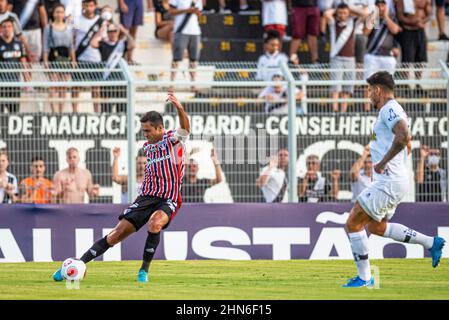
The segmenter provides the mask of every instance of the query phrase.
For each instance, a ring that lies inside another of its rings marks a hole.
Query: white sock
[[[371,274],[370,263],[368,257],[368,238],[365,230],[358,232],[348,233],[352,250],[357,268],[358,272],[358,275],[362,280],[367,281],[371,279]]]
[[[424,248],[429,249],[433,246],[433,237],[428,236],[418,232],[401,224],[393,223],[387,223],[385,232],[383,237],[387,237],[404,243],[421,244]]]

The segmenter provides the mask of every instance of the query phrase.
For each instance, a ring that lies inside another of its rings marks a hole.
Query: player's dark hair
[[[93,2],[96,6],[97,2],[96,0],[84,0],[82,1],[83,5],[85,3],[90,3]]]
[[[45,162],[42,156],[35,156],[31,159],[31,163],[38,161],[42,161]]]
[[[336,9],[338,10],[341,9],[348,9],[349,11],[349,7],[347,3],[341,2],[337,7]]]
[[[368,84],[372,86],[377,85],[381,86],[393,92],[395,84],[392,76],[389,72],[385,71],[380,71],[378,72],[377,72],[372,75],[366,80]]]
[[[146,113],[140,118],[140,122],[142,123],[149,122],[155,127],[162,125],[163,127],[163,119],[162,115],[158,112],[154,111],[150,111]]]

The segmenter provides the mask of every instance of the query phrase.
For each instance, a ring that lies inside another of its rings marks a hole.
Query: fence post
[[[446,151],[447,162],[446,167],[447,165],[446,172],[447,182],[446,189],[447,187],[446,201],[449,201],[449,69],[445,62],[441,60],[439,62],[442,67],[444,76],[448,80],[446,84],[446,101],[447,99],[446,105],[447,103],[446,110],[447,122],[446,126],[447,134],[447,153]]]
[[[135,110],[134,106],[135,100],[135,87],[131,71],[128,65],[123,58],[120,62],[120,67],[123,71],[123,73],[127,82],[127,129],[128,151],[128,181],[127,185],[128,195],[128,199],[129,203],[132,203],[136,197],[136,184],[137,186],[136,177],[136,143],[135,124],[134,120]]]
[[[288,191],[289,189],[288,198],[288,202],[298,202],[297,187],[296,167],[297,157],[297,136],[296,113],[296,93],[295,80],[286,63],[281,63],[280,67],[284,77],[288,83],[288,146],[289,154],[288,177]]]

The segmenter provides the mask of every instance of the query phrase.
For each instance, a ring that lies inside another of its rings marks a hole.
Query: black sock
[[[149,267],[160,240],[160,233],[154,233],[148,232],[148,234],[145,245],[142,264],[141,269],[145,270],[145,272],[149,272]]]
[[[85,263],[87,263],[97,257],[101,255],[105,252],[111,247],[106,240],[107,236],[104,237],[94,243],[92,247],[84,253],[84,255],[79,259]]]

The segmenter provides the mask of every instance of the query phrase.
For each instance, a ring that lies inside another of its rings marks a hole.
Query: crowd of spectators
[[[47,178],[45,158],[36,155],[29,162],[29,176],[19,181],[13,173],[8,172],[9,162],[8,153],[4,150],[0,150],[0,203],[32,203],[41,204],[58,203],[63,204],[86,203],[100,196],[100,185],[94,183],[91,172],[87,169],[80,167],[80,157],[77,148],[70,147],[66,152],[67,167],[56,172],[51,180]],[[370,154],[369,146],[365,146],[364,150],[348,172],[343,172],[339,169],[332,169],[322,173],[320,156],[310,153],[305,159],[306,170],[297,177],[297,193],[299,202],[332,202],[339,201],[339,194],[343,175],[348,175],[352,194],[352,203],[356,201],[358,195],[372,183],[373,165]],[[415,176],[415,200],[419,202],[436,202],[447,201],[447,179],[445,170],[440,167],[441,150],[423,144],[419,151]],[[267,203],[288,202],[288,179],[289,151],[284,148],[279,150],[276,156],[271,157],[269,163],[261,169],[255,183]],[[206,190],[223,182],[224,178],[220,163],[214,149],[212,149],[210,156],[214,169],[214,176],[210,179],[199,177],[199,164],[191,153],[186,161],[186,169],[183,181],[182,192],[183,202],[192,203],[204,202]],[[121,153],[121,149],[117,147],[112,150],[112,160],[111,173],[112,181],[121,187],[120,203],[128,203],[128,175],[119,174],[119,161]],[[139,193],[147,162],[144,152],[139,150],[136,160],[136,194]]]

